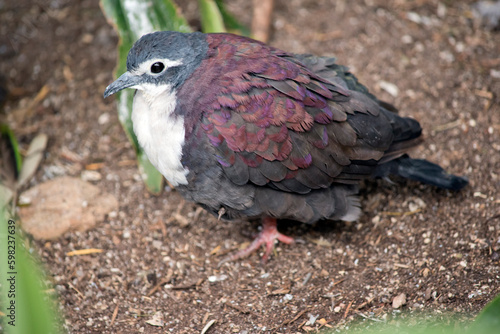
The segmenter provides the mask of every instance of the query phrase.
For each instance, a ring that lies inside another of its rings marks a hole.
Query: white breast
[[[133,127],[135,133],[141,146],[151,162],[166,179],[174,186],[188,183],[186,177],[189,171],[183,166],[181,162],[185,131],[183,117],[173,114],[176,104],[176,99],[175,92],[173,92],[168,88],[162,91],[146,90],[138,90],[134,98],[132,117]],[[152,96],[150,92],[154,92]]]

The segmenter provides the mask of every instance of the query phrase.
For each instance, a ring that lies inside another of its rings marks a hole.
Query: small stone
[[[406,295],[404,292],[393,298],[392,305],[392,307],[395,309],[397,309],[406,304]]]
[[[84,231],[89,229],[96,225],[98,221],[102,221],[109,212],[118,210],[118,202],[114,196],[110,194],[102,192],[100,188],[77,178],[64,176],[40,184],[26,191],[23,196],[31,198],[31,204],[28,206],[20,207],[19,212],[24,230],[32,235],[36,239],[54,239],[69,231],[77,230]]]
[[[432,294],[432,290],[433,289],[430,288],[426,289],[426,290],[424,294],[424,299],[427,301],[431,298]]]
[[[221,275],[213,275],[208,277],[208,281],[212,283],[226,280],[228,277],[229,276],[223,274]]]
[[[98,119],[98,124],[103,125],[108,123],[110,119],[110,117],[109,113],[104,113],[100,115]]]
[[[490,72],[490,76],[493,78],[500,79],[500,70],[491,69]]]
[[[401,39],[402,43],[405,44],[409,44],[413,43],[413,38],[409,35],[403,35]]]
[[[98,181],[102,179],[102,177],[100,173],[96,171],[90,170],[83,170],[81,174],[81,179],[84,181]]]

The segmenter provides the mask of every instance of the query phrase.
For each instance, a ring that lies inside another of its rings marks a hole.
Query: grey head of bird
[[[189,76],[199,65],[201,61],[206,54],[208,46],[202,34],[197,32],[188,34],[171,31],[162,31],[148,34],[141,37],[133,46],[129,52],[127,59],[127,71],[123,74],[115,81],[107,87],[104,93],[105,98],[126,88],[133,88],[144,92],[152,97],[157,96],[170,89],[175,89],[185,81]]]

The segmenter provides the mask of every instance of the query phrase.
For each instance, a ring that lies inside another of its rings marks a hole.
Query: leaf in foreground
[[[54,309],[55,303],[51,296],[44,292],[42,286],[43,276],[41,270],[28,253],[23,244],[23,240],[19,233],[10,234],[6,231],[14,231],[13,227],[8,229],[7,226],[15,226],[16,233],[19,226],[10,224],[5,211],[0,212],[0,221],[2,229],[0,236],[0,243],[6,250],[2,250],[0,262],[0,276],[2,284],[1,298],[2,302],[2,312],[6,314],[2,322],[4,334],[24,334],[26,333],[39,334],[58,333],[58,323]],[[7,255],[10,251],[12,255],[15,248],[15,255],[9,259]],[[13,240],[16,241],[8,243]],[[8,245],[12,247],[7,248]]]

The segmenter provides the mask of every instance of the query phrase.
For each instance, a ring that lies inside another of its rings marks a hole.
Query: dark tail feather
[[[399,158],[377,166],[373,174],[374,177],[385,177],[391,174],[400,176],[409,179],[436,186],[440,188],[454,190],[459,190],[465,187],[468,183],[468,179],[466,178],[447,173],[438,165],[422,159],[411,159],[408,155],[404,155]]]

